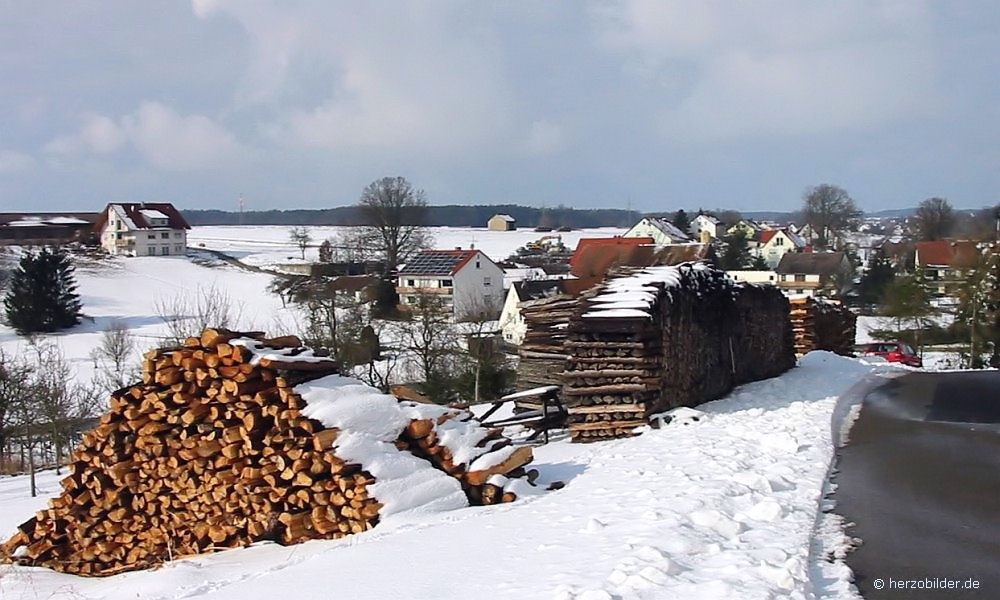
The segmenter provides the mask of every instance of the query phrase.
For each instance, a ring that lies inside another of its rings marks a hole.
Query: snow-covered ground
[[[164,598],[245,599],[293,596],[298,599],[350,596],[358,600],[392,598],[623,598],[744,599],[850,597],[846,569],[811,562],[810,552],[825,476],[832,454],[830,419],[836,396],[874,367],[819,351],[802,358],[799,366],[781,377],[742,386],[726,398],[693,410],[681,409],[670,423],[631,439],[577,446],[563,439],[537,449],[535,463],[544,484],[564,480],[566,487],[505,505],[399,516],[371,531],[336,541],[316,541],[286,548],[270,543],[177,561],[154,571],[128,573],[104,579],[82,579],[38,568],[0,567],[0,597],[17,599],[66,598]],[[7,533],[44,503],[28,497],[25,477],[0,478],[0,531]],[[39,479],[46,494],[56,494],[57,476],[46,473]]]
[[[169,302],[180,294],[195,296],[202,290],[228,295],[232,314],[240,314],[237,326],[277,331],[275,323],[291,319],[290,313],[281,307],[280,299],[265,290],[271,279],[270,275],[254,273],[219,263],[214,266],[205,266],[187,258],[153,257],[109,258],[99,260],[83,259],[76,262],[76,277],[85,319],[75,327],[46,337],[56,342],[76,369],[78,380],[89,380],[95,370],[91,352],[99,343],[102,332],[114,321],[122,321],[137,337],[141,351],[163,345],[166,328],[157,308],[157,302]],[[0,347],[13,353],[23,349],[25,342],[9,327],[0,322]]]
[[[225,252],[246,263],[258,266],[266,266],[301,262],[301,251],[289,238],[289,226],[199,226],[193,228],[188,235],[189,246],[193,248],[201,247]],[[434,227],[429,229],[434,238],[436,248],[444,249],[476,247],[496,261],[502,261],[526,243],[548,235],[559,236],[568,248],[573,249],[581,238],[592,237],[611,237],[622,234],[627,230],[620,228],[597,228],[576,230],[569,232],[540,233],[527,228],[508,232],[491,231],[484,228],[462,227]],[[333,238],[349,228],[334,226],[308,227],[312,240],[311,245],[305,252],[306,260],[315,261],[318,257],[318,246],[324,239]]]

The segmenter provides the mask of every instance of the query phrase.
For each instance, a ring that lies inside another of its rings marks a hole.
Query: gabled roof
[[[570,272],[579,277],[588,277],[602,275],[611,266],[620,262],[622,258],[630,254],[632,248],[645,245],[653,245],[656,241],[651,237],[613,237],[609,238],[583,238],[579,240],[576,248],[570,260]]]
[[[711,215],[702,213],[698,215],[692,220],[696,220],[700,218],[710,221],[712,223],[717,225],[721,223],[719,219]]]
[[[571,272],[579,278],[596,277],[603,278],[608,271],[616,267],[627,266],[640,267],[679,264],[683,262],[710,260],[714,258],[711,244],[691,243],[656,245],[648,241],[642,244],[626,245],[594,245],[586,246],[574,254],[574,262],[571,262]],[[648,240],[651,238],[612,238],[615,239]]]
[[[667,219],[658,217],[645,217],[650,223],[671,239],[679,242],[689,240],[690,238],[687,233],[684,232]]]
[[[790,240],[795,247],[799,248],[803,248],[806,246],[806,242],[800,236],[786,228],[774,229],[761,230],[756,233],[756,240],[762,244],[766,244],[780,231]]]
[[[491,220],[498,217],[507,222],[514,222],[517,220],[516,219],[509,215],[505,214],[497,214],[492,217],[491,216]]]
[[[921,267],[926,266],[939,266],[970,267],[974,265],[980,253],[976,241],[960,241],[938,240],[932,241],[917,242],[915,246],[916,250],[916,265]]]
[[[108,220],[109,211],[113,211],[126,222],[130,229],[140,230],[166,227],[172,229],[187,229],[191,228],[179,211],[171,203],[109,203],[101,214],[94,226],[97,231],[103,230]],[[160,225],[153,225],[149,219],[166,218],[168,222],[166,226]]]
[[[789,252],[782,257],[775,271],[780,274],[808,274],[826,276],[831,276],[842,270],[847,258],[843,252],[823,253],[801,253]]]
[[[481,254],[479,250],[465,250],[458,249],[454,250],[425,250],[418,253],[399,271],[399,275],[454,275],[477,254]]]

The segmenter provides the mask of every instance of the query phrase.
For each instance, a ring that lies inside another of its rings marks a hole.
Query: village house
[[[754,284],[769,285],[777,285],[778,280],[778,276],[776,272],[772,270],[734,270],[732,271],[726,271],[726,275],[734,281]]]
[[[788,296],[838,296],[841,291],[837,288],[852,271],[852,265],[844,252],[822,253],[801,253],[791,252],[783,255],[780,262],[775,270],[778,276],[777,286]]]
[[[439,299],[456,320],[478,319],[484,316],[495,318],[503,303],[503,283],[504,271],[480,250],[457,248],[453,250],[427,250],[417,253],[399,272],[396,290],[403,308],[412,308],[419,305],[426,296]]]
[[[915,243],[915,266],[922,270],[924,278],[931,293],[939,298],[957,298],[959,292],[970,272],[976,265],[981,255],[982,251],[977,242],[967,241],[936,240]]]
[[[690,241],[690,237],[668,220],[664,218],[652,217],[644,217],[625,233],[622,237],[627,238],[652,238],[655,244],[660,245],[682,243]]]
[[[516,219],[515,219],[509,215],[503,214],[496,214],[489,219],[487,223],[487,229],[494,231],[511,231],[516,230]]]
[[[741,219],[726,230],[726,235],[734,235],[738,232],[741,232],[747,239],[752,240],[756,237],[757,233],[765,230],[767,227],[751,219]]]
[[[44,245],[60,245],[68,243],[90,243],[94,242],[93,226],[98,217],[98,213],[0,213],[0,245],[17,245],[21,246]]]
[[[700,214],[690,221],[689,232],[693,239],[705,243],[709,242],[713,239],[718,238],[723,230],[723,225],[717,218],[707,214]]]
[[[171,203],[113,203],[107,205],[95,224],[94,229],[99,235],[101,246],[110,254],[118,256],[184,256],[187,251],[187,230],[191,228],[179,211]]]
[[[503,339],[509,344],[518,345],[522,344],[528,328],[523,317],[520,304],[523,302],[561,295],[576,296],[600,282],[596,277],[587,279],[558,279],[523,281],[515,282],[508,290],[499,319],[499,325]]]
[[[799,236],[787,229],[771,229],[758,232],[751,243],[751,253],[761,257],[770,268],[774,269],[788,252],[802,252],[806,246],[806,242]]]

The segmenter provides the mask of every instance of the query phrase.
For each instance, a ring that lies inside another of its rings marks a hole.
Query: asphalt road
[[[913,373],[879,382],[862,391],[861,413],[850,430],[847,444],[838,450],[834,477],[836,512],[855,524],[848,528],[848,535],[862,539],[862,544],[846,558],[855,575],[855,582],[865,599],[1000,598],[1000,372],[965,372],[961,373]]]

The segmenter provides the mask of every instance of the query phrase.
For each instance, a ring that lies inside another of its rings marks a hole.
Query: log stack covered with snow
[[[531,448],[514,446],[498,432],[480,427],[467,412],[439,406],[400,401],[358,381],[334,374],[334,363],[305,349],[295,337],[265,339],[264,334],[206,330],[200,338],[189,338],[183,347],[155,350],[145,355],[143,382],[112,394],[109,411],[76,449],[61,493],[0,548],[0,557],[81,575],[102,575],[152,566],[170,559],[268,540],[286,544],[363,532],[392,515],[413,510],[438,510],[514,500],[525,481],[518,478],[531,458]]]
[[[650,415],[680,406],[691,406],[720,397],[739,384],[778,375],[795,365],[788,301],[777,288],[736,283],[726,278],[724,273],[698,262],[680,265],[627,270],[608,280],[591,296],[581,299],[570,321],[565,346],[569,354],[563,392],[569,411],[569,431],[576,442],[632,435],[637,427],[646,424]]]
[[[525,337],[518,350],[519,358],[517,373],[517,385],[520,390],[535,388],[560,383],[558,376],[565,368],[567,355],[564,345],[566,339],[567,327],[578,301],[577,297],[566,294],[561,294],[546,298],[526,301],[520,304],[521,312],[527,326]]]
[[[795,354],[802,355],[814,350],[825,350],[847,356],[853,355],[853,349],[856,333],[856,316],[839,302],[822,298],[807,297],[790,299],[790,312],[795,341]]]

